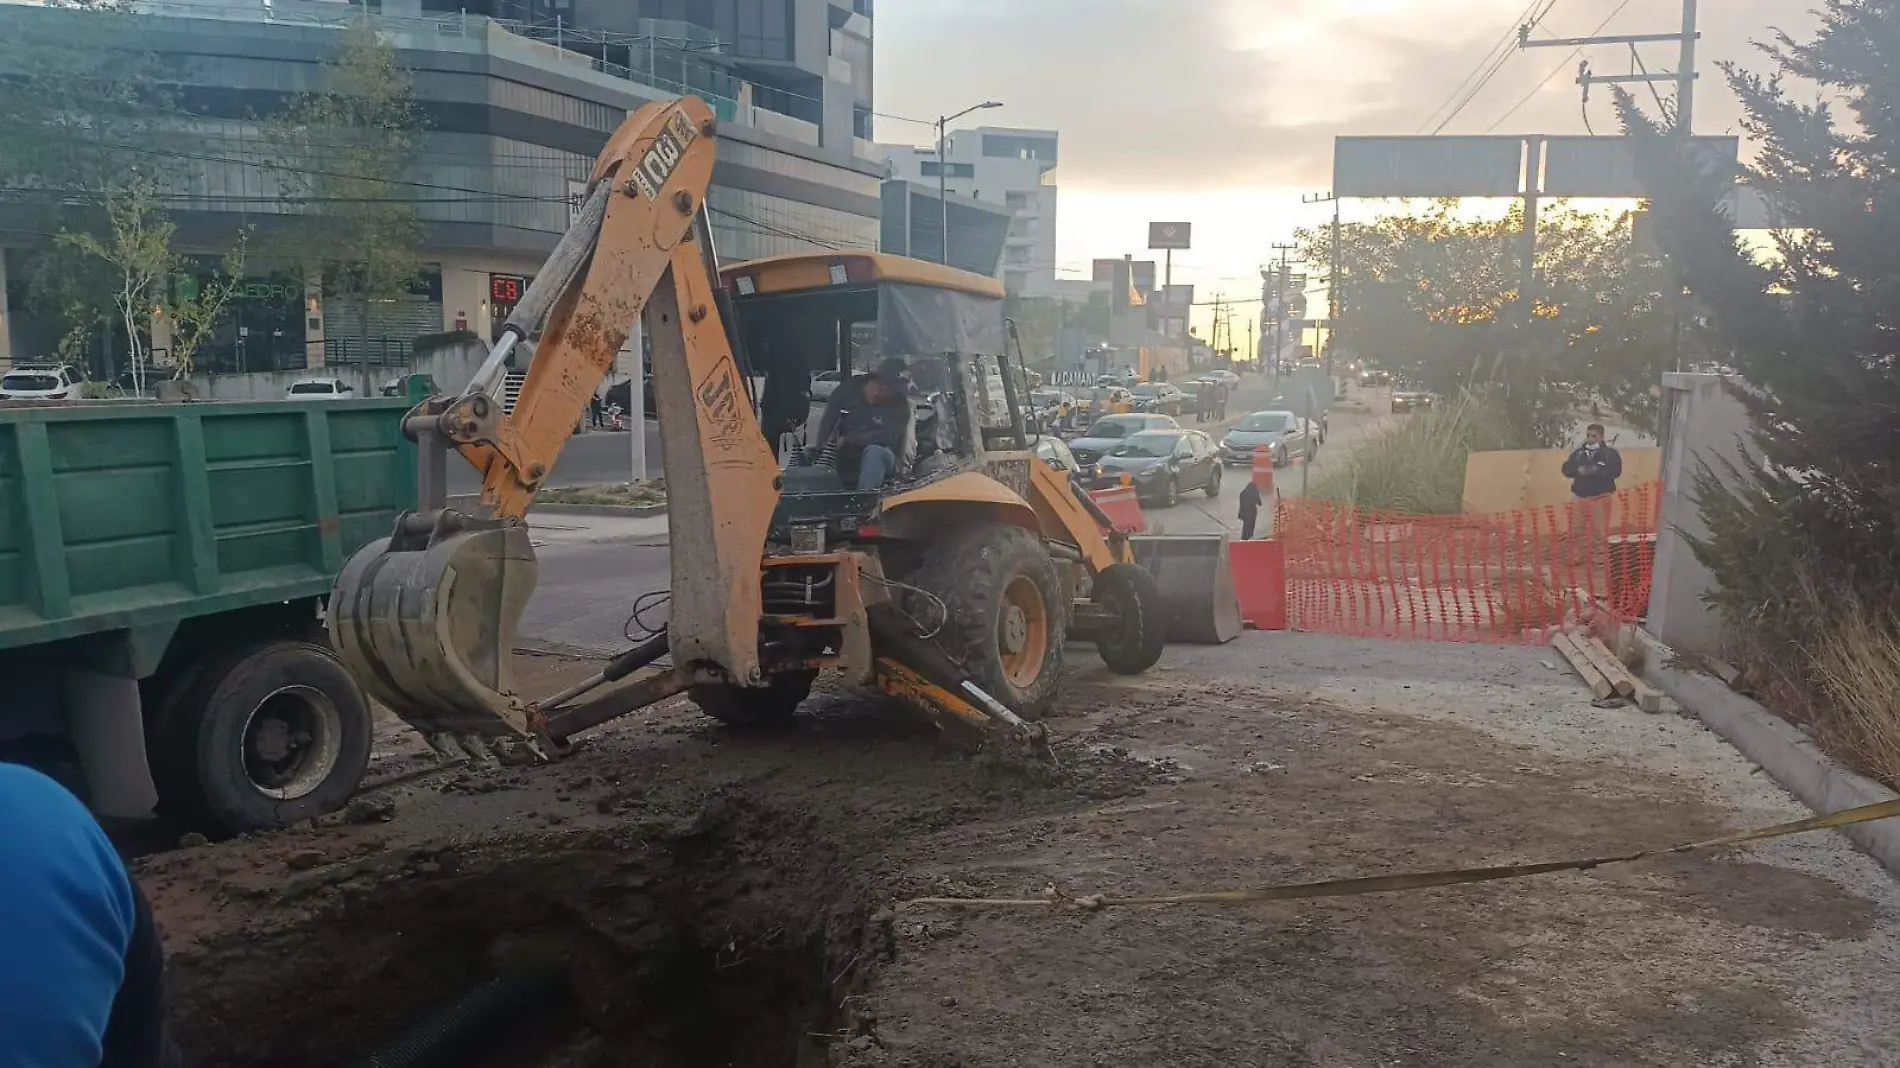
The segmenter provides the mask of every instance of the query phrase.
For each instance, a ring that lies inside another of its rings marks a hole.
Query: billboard
[[[1132,283],[1134,288],[1144,296],[1157,292],[1157,264],[1153,261],[1132,261]]]
[[[1335,139],[1333,193],[1341,197],[1380,197],[1517,196],[1521,194],[1524,148],[1523,138],[1512,136],[1435,137],[1431,136],[1399,136],[1395,137],[1340,137]]]
[[[1191,284],[1172,284],[1163,287],[1160,303],[1165,307],[1171,309],[1179,308],[1184,309],[1191,307],[1194,303],[1195,287]]]
[[[1125,262],[1121,259],[1099,258],[1092,261],[1092,280],[1096,282],[1113,282],[1121,265]]]
[[[1630,140],[1625,137],[1554,136],[1546,138],[1542,192],[1549,196],[1634,198],[1647,195],[1638,177]],[[1705,173],[1731,179],[1739,173],[1739,138],[1732,136],[1702,136],[1691,138],[1690,149],[1697,167]]]
[[[1188,222],[1150,222],[1148,248],[1152,250],[1188,250],[1191,246],[1191,234],[1192,224]]]

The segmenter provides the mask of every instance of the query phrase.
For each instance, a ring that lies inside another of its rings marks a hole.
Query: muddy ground
[[[1833,835],[1785,841],[1721,858],[1684,857],[1506,883],[1307,903],[1111,912],[892,909],[914,895],[1140,894],[1620,851],[1796,817],[1802,810],[1692,720],[1590,708],[1587,694],[1543,652],[1252,634],[1226,649],[1179,649],[1142,680],[1112,679],[1081,655],[1057,721],[1056,766],[956,749],[868,700],[818,697],[792,731],[754,736],[716,727],[680,705],[606,729],[558,767],[429,780],[382,791],[346,825],[173,851],[139,866],[169,944],[179,1037],[198,1065],[350,1064],[420,1014],[492,975],[556,972],[571,994],[464,1063],[487,1065],[779,1066],[1412,1065],[1900,1064],[1900,991],[1893,986],[1900,895],[1880,870]],[[587,665],[530,657],[531,692],[553,689]],[[373,775],[417,766],[414,744],[392,730]]]

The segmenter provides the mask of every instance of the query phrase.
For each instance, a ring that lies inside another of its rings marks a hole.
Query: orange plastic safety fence
[[[1641,618],[1648,604],[1660,512],[1661,484],[1651,483],[1598,499],[1490,515],[1422,516],[1359,509],[1334,502],[1285,498],[1277,506],[1274,537],[1285,542],[1288,622],[1293,629],[1336,634],[1444,641],[1543,644],[1565,624],[1625,622]]]

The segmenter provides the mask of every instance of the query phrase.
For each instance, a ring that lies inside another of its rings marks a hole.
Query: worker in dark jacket
[[[1605,428],[1600,424],[1592,423],[1586,429],[1586,440],[1584,445],[1573,451],[1562,465],[1562,474],[1571,480],[1574,498],[1585,499],[1607,496],[1616,492],[1616,482],[1623,470],[1620,454],[1605,442]]]
[[[1262,496],[1257,484],[1250,479],[1243,488],[1239,496],[1239,517],[1242,524],[1241,541],[1253,540],[1257,519],[1262,503]]]
[[[162,951],[150,909],[107,837],[82,804],[59,783],[19,765],[0,764],[0,827],[6,827],[0,867],[0,1068],[171,1068],[181,1063],[166,1031]]]
[[[872,373],[855,376],[834,390],[821,420],[816,441],[820,448],[835,441],[840,445],[840,459],[847,468],[855,461],[858,471],[857,489],[864,491],[879,489],[892,477],[908,470],[916,454],[914,413],[909,394],[908,366],[901,357],[885,358]]]

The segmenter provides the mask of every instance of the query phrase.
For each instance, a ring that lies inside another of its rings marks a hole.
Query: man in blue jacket
[[[6,828],[0,847],[0,1068],[171,1068],[181,1063],[167,1033],[163,991],[163,956],[149,907],[99,825],[75,797],[53,780],[22,766],[0,763],[0,827]]]
[[[1593,423],[1586,427],[1586,443],[1572,452],[1562,466],[1562,474],[1571,480],[1573,495],[1580,500],[1612,495],[1616,490],[1616,482],[1624,470],[1620,454],[1605,442],[1605,428],[1600,424]]]

